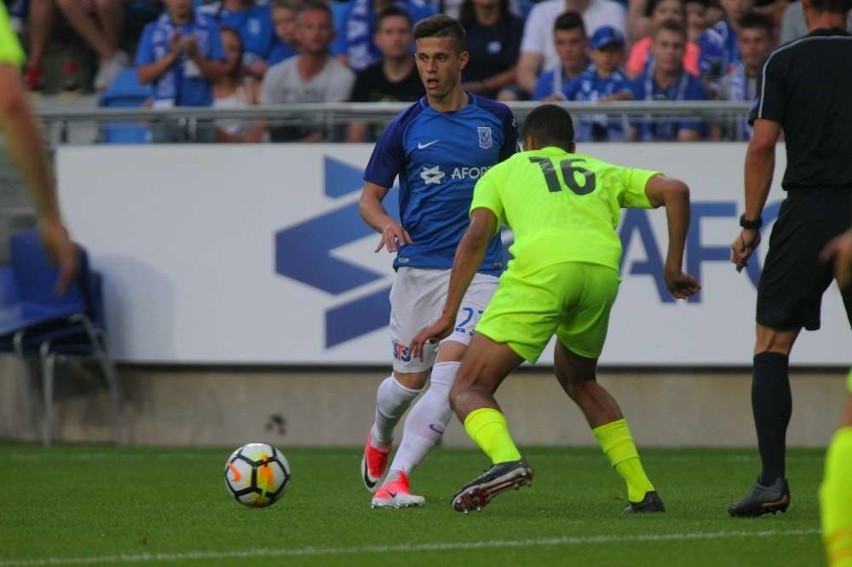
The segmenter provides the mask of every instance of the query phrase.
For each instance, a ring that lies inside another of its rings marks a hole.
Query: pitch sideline
[[[306,547],[294,549],[264,549],[236,551],[169,553],[151,553],[81,557],[49,557],[37,559],[0,560],[0,567],[36,567],[41,566],[105,564],[125,564],[154,562],[200,561],[204,560],[277,557],[296,557],[354,555],[374,553],[399,553],[499,548],[536,547],[583,544],[637,542],[704,540],[734,538],[819,535],[820,531],[816,529],[803,530],[778,530],[721,532],[625,536],[602,536],[543,538],[516,540],[491,540],[476,542],[452,542],[381,546],[361,546],[330,548]]]

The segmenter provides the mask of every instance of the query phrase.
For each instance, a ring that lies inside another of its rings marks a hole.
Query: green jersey
[[[652,208],[644,190],[647,182],[657,172],[614,165],[584,154],[572,154],[554,146],[519,153],[489,169],[476,185],[470,210],[486,208],[494,212],[500,222],[514,230],[515,242],[509,249],[514,258],[509,265],[510,269],[528,273],[546,266],[566,262],[581,262],[604,265],[618,270],[622,251],[620,239],[616,231],[622,208]]]
[[[11,26],[7,10],[4,3],[0,3],[0,64],[12,64],[19,67],[23,64],[25,57],[23,50],[17,37]]]

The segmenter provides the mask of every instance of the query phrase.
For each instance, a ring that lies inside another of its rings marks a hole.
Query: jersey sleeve
[[[0,4],[0,63],[9,64],[19,67],[23,64],[25,57],[24,52],[16,35],[11,25],[5,4]]]
[[[517,121],[510,109],[507,109],[501,120],[503,128],[504,139],[499,158],[501,162],[518,152],[519,136]]]
[[[480,179],[475,186],[470,208],[471,214],[475,209],[484,208],[491,210],[498,219],[495,234],[500,232],[502,225],[506,224],[506,220],[502,201],[500,195],[500,183],[502,167],[496,166],[487,171]]]
[[[153,23],[148,23],[143,30],[138,46],[135,61],[136,66],[144,65],[148,65],[156,61],[153,51],[152,41],[155,24]]]
[[[647,170],[635,168],[626,168],[621,168],[622,180],[622,190],[619,195],[619,203],[622,208],[653,208],[645,192],[645,188],[649,180],[655,175],[660,174],[660,171]]]
[[[396,177],[402,170],[405,162],[405,153],[403,139],[405,128],[397,116],[382,133],[375,145],[364,174],[364,180],[382,187],[391,188]]]
[[[782,79],[780,73],[776,72],[778,67],[777,61],[771,54],[764,63],[757,83],[757,97],[750,113],[748,121],[751,126],[756,119],[768,119],[780,124],[783,118],[785,109],[784,104],[784,96]]]

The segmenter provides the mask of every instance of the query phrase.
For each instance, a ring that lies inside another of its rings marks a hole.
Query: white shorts
[[[441,313],[448,289],[450,270],[409,268],[403,267],[398,269],[390,295],[391,310],[390,327],[392,343],[393,369],[398,372],[411,373],[431,369],[436,357],[438,345],[430,342],[425,345],[422,360],[412,357],[408,345],[413,337],[421,330],[436,320]],[[499,277],[476,273],[463,299],[458,313],[454,330],[444,341],[455,341],[465,345],[469,344],[475,327],[497,286]]]

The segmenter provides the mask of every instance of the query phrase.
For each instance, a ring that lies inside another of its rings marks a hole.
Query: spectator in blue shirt
[[[137,51],[136,61],[139,82],[152,85],[154,108],[165,108],[177,106],[210,106],[212,102],[212,81],[226,73],[226,59],[221,41],[219,25],[209,16],[193,10],[192,0],[165,0],[166,10],[158,19],[145,27]],[[198,141],[213,141],[213,124],[192,124],[189,129],[180,127],[175,123],[158,122],[152,129],[155,142],[173,142],[191,139]]]
[[[266,62],[271,66],[281,62],[297,54],[298,52],[294,43],[295,29],[295,20],[297,11],[300,4],[300,0],[275,0],[271,7],[271,13],[275,38],[275,42]]]
[[[633,83],[633,96],[634,100],[683,101],[708,100],[707,92],[700,80],[684,70],[682,59],[686,42],[686,30],[684,24],[677,20],[664,20],[655,31],[651,51],[653,62]],[[706,136],[707,126],[698,118],[653,119],[649,116],[633,124],[632,138],[641,141],[696,141]]]
[[[612,26],[606,25],[598,28],[593,35],[589,43],[591,49],[589,54],[593,62],[586,70],[568,84],[564,92],[566,100],[602,103],[618,100],[632,100],[631,83],[620,65],[624,58],[625,40],[623,34]],[[609,117],[604,114],[590,116],[586,115],[578,115],[575,127],[575,137],[577,141],[622,141],[626,139],[628,130],[625,126],[623,117]]]
[[[727,74],[721,78],[719,98],[726,100],[739,101],[753,101],[757,95],[757,85],[762,63],[774,46],[774,23],[771,17],[757,12],[751,12],[742,17],[739,22],[738,45],[741,60],[731,66]],[[752,126],[748,124],[747,116],[740,116],[735,121],[731,137],[736,140],[745,141],[750,140],[752,133]]]
[[[346,20],[345,30],[340,31],[346,35],[346,44],[345,53],[338,59],[355,71],[359,71],[381,59],[381,54],[373,39],[376,29],[376,15],[380,9],[391,3],[395,4],[405,9],[411,16],[413,22],[417,22],[427,17],[438,13],[437,5],[429,0],[397,0],[390,2],[383,0],[351,0]]]
[[[255,0],[222,0],[202,6],[199,11],[211,16],[220,24],[237,30],[244,44],[243,68],[246,73],[260,81],[268,66],[268,57],[275,43],[270,5],[255,5]]]
[[[732,66],[740,62],[741,58],[738,48],[739,20],[750,11],[753,4],[752,0],[720,0],[723,10],[721,19],[708,27],[699,38],[700,53],[699,58],[699,71],[711,98],[718,98],[721,86],[721,79],[731,70]]]

